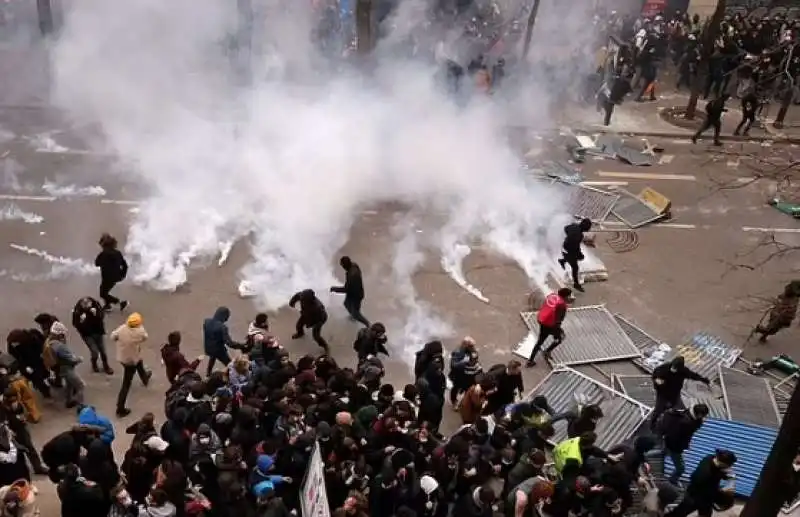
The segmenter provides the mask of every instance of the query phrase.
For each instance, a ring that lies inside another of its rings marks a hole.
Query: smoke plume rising
[[[438,40],[457,47],[460,40],[447,28],[424,41],[431,49],[416,50],[413,56],[398,51],[418,27],[431,28],[423,1],[409,0],[391,17],[367,75],[350,64],[330,57],[332,51],[314,43],[315,15],[310,1],[253,0],[253,18],[243,25],[230,0],[133,0],[126,2],[71,0],[54,56],[55,100],[79,123],[101,123],[108,147],[133,167],[126,174],[147,185],[150,194],[133,218],[126,246],[136,282],[169,291],[187,282],[192,264],[209,264],[226,254],[233,242],[247,238],[251,245],[251,259],[239,274],[260,307],[273,310],[285,304],[293,292],[307,287],[322,292],[335,282],[332,264],[360,211],[392,200],[432,216],[438,223],[431,248],[452,254],[457,244],[477,242],[518,262],[535,284],[543,288],[561,232],[552,219],[563,211],[561,199],[548,186],[527,182],[506,137],[506,125],[523,117],[533,125],[547,125],[550,92],[576,79],[569,65],[551,68],[545,81],[527,74],[494,100],[479,96],[456,104],[437,81],[442,64],[428,58]],[[394,281],[407,311],[405,333],[412,342],[448,333],[450,328],[418,301],[410,282],[421,252],[411,234],[399,232],[393,263]],[[562,21],[569,10],[575,23],[575,3],[543,2],[538,27]],[[573,50],[584,44],[585,30],[565,43],[561,33],[550,38]]]

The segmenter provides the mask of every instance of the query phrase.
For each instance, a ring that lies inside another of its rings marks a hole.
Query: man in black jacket
[[[562,246],[562,258],[558,259],[559,264],[563,269],[568,264],[571,269],[571,273],[573,281],[573,287],[580,292],[585,292],[580,283],[579,274],[579,262],[585,258],[582,252],[581,246],[584,242],[584,234],[591,230],[592,224],[591,219],[585,218],[578,223],[573,223],[564,227],[565,237]],[[593,241],[586,239],[586,243],[591,246]]]
[[[340,260],[340,264],[346,273],[346,278],[343,286],[334,286],[330,288],[330,292],[345,294],[344,305],[345,308],[353,320],[357,321],[369,327],[370,323],[361,312],[361,307],[365,294],[360,267],[347,256],[343,256]]]
[[[699,137],[707,130],[713,127],[714,131],[714,145],[718,146],[722,145],[719,138],[721,130],[721,118],[723,113],[727,111],[725,107],[725,103],[731,95],[723,93],[721,96],[707,103],[705,109],[706,113],[706,117],[704,122],[692,137],[692,142],[696,144]]]
[[[315,292],[311,289],[307,289],[302,291],[295,293],[289,301],[289,306],[293,308],[299,301],[300,305],[300,315],[296,323],[296,331],[291,339],[298,339],[304,336],[305,328],[312,328],[312,336],[316,343],[327,352],[329,349],[328,344],[321,334],[322,327],[327,321],[327,312],[322,302],[316,297]]]
[[[702,382],[708,386],[711,384],[709,379],[694,372],[685,366],[685,359],[681,356],[676,356],[670,362],[662,364],[655,369],[652,375],[653,385],[656,395],[656,401],[651,417],[651,430],[656,430],[658,419],[668,408],[683,408],[681,393],[686,379]]]
[[[76,304],[72,313],[72,324],[79,334],[89,349],[91,356],[91,365],[94,372],[100,372],[98,365],[98,358],[102,363],[104,372],[110,376],[114,373],[109,364],[104,341],[105,332],[104,321],[105,311],[98,301],[91,297],[82,297]]]
[[[701,460],[691,477],[683,500],[675,509],[668,513],[666,517],[687,517],[697,510],[697,517],[712,517],[714,502],[727,496],[731,496],[734,489],[731,487],[721,488],[719,484],[723,481],[733,479],[731,469],[737,460],[736,455],[730,451],[718,449],[714,455],[710,455]]]
[[[99,240],[99,244],[102,249],[95,259],[95,266],[99,268],[101,273],[101,282],[99,290],[100,298],[105,302],[104,310],[110,310],[114,304],[119,304],[120,310],[124,310],[128,304],[126,300],[121,300],[110,294],[110,292],[116,284],[125,279],[128,271],[128,265],[122,254],[117,247],[117,240],[108,233],[104,233]]]
[[[675,486],[685,471],[683,452],[689,448],[693,436],[702,425],[709,412],[708,407],[700,402],[689,409],[670,409],[664,415],[661,422],[660,432],[664,442],[664,454],[672,460],[674,467],[673,473],[668,480]]]

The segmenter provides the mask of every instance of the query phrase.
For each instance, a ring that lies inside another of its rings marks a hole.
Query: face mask
[[[210,442],[210,438],[208,437],[202,437],[198,440],[200,444],[204,445],[208,445]]]
[[[502,462],[503,465],[512,465],[513,463],[513,461],[511,460],[507,460],[503,459]]]

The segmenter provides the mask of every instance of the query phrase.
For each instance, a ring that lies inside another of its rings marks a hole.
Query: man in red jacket
[[[572,299],[572,290],[568,288],[561,288],[555,293],[548,294],[539,310],[537,314],[537,320],[539,324],[538,337],[526,366],[531,367],[536,366],[535,357],[548,337],[552,336],[554,340],[551,346],[546,349],[544,353],[547,358],[557,346],[563,341],[564,335],[561,325],[566,315],[568,304]]]

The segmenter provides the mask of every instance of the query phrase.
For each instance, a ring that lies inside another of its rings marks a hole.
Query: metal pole
[[[537,15],[541,0],[534,0],[528,19],[525,37],[524,41],[523,54],[523,59],[527,58],[529,51],[532,38],[533,29],[535,24]]]

